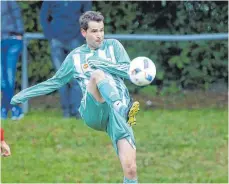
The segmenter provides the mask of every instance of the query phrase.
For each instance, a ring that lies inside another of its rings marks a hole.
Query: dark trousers
[[[61,106],[63,111],[64,115],[73,115],[77,113],[78,113],[78,108],[79,108],[82,97],[82,93],[77,81],[74,79],[67,84],[61,88],[59,90]],[[50,42],[51,50],[52,62],[55,69],[57,71],[68,54],[74,49],[80,46],[82,44],[78,42],[78,39],[75,39],[69,42],[64,43],[59,41],[53,38]]]
[[[6,108],[7,112],[11,107],[10,102],[14,94],[15,82],[16,68],[18,60],[22,50],[22,40],[12,39],[4,39],[6,40],[1,40],[1,85],[2,99],[1,106],[2,108]]]

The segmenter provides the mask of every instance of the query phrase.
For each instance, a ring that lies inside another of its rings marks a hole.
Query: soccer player
[[[83,98],[79,110],[80,114],[87,125],[92,128],[99,131],[105,131],[111,139],[113,145],[120,160],[124,175],[124,183],[137,183],[136,150],[134,134],[131,126],[137,122],[135,117],[139,109],[139,102],[132,103],[128,90],[123,81],[123,78],[129,79],[127,71],[128,71],[130,60],[129,56],[120,42],[114,39],[104,39],[104,16],[99,12],[91,11],[87,11],[79,19],[82,34],[87,43],[73,50],[66,58],[60,68],[53,77],[48,80],[26,89],[14,96],[11,102],[12,104],[23,103],[30,98],[46,94],[58,89],[73,78],[77,79],[83,93]]]

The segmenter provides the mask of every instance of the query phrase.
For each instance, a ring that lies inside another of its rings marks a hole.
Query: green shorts
[[[135,150],[136,149],[135,142],[135,140],[132,128],[128,125],[125,119],[105,102],[103,103],[98,102],[91,94],[87,92],[87,93],[81,102],[81,105],[79,109],[81,116],[84,121],[89,127],[99,131],[105,131],[111,139],[116,152],[118,155],[117,141],[121,139],[126,138]]]

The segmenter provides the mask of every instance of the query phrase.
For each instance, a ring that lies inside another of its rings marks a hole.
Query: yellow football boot
[[[128,113],[128,123],[130,126],[135,125],[136,125],[136,116],[138,112],[140,109],[139,110],[140,104],[138,101],[135,101],[132,105]]]

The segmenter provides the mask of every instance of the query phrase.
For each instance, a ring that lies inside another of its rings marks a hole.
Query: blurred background
[[[131,59],[140,56],[146,56],[150,58],[155,62],[157,69],[157,75],[154,83],[150,86],[143,88],[138,88],[129,84],[130,91],[134,94],[147,95],[148,92],[150,96],[167,95],[188,90],[189,92],[199,90],[207,92],[219,92],[217,93],[227,92],[228,78],[228,44],[227,40],[218,40],[210,41],[206,40],[198,41],[142,41],[120,40],[126,49]],[[178,35],[212,33],[228,33],[228,5],[226,1],[213,1],[209,2],[203,1],[185,1],[181,2],[171,1],[136,1],[132,2],[124,1],[106,1],[102,2],[98,1],[93,1],[92,10],[101,11],[105,18],[105,34],[152,34],[156,35],[165,34]],[[45,80],[53,76],[54,72],[50,58],[50,51],[48,42],[45,40],[31,40],[28,46],[29,53],[28,58],[29,85],[33,85],[37,83]],[[41,26],[39,18],[39,13],[42,1],[21,1],[19,3],[22,9],[26,32],[42,32]],[[18,63],[18,67],[16,89],[20,90],[21,84],[21,63]],[[226,98],[220,99],[224,103],[228,102]],[[52,106],[53,103],[46,103],[46,107]],[[204,96],[214,95],[213,93],[205,94],[204,92]],[[54,102],[54,106],[58,105]],[[161,104],[155,104],[156,106]]]
[[[139,124],[134,127],[138,150],[137,158],[139,175],[139,181],[152,183],[201,182],[226,183],[228,179],[228,124],[228,39],[223,40],[173,41],[119,40],[124,46],[131,59],[140,56],[146,56],[153,60],[157,68],[156,78],[151,85],[144,87],[138,87],[126,81],[127,86],[135,99],[140,101],[142,109],[139,118]],[[15,124],[10,120],[1,123],[6,130],[6,135],[12,148],[12,157],[2,159],[2,182],[8,183],[13,182],[78,182],[122,182],[122,172],[114,151],[107,136],[88,128],[78,120],[73,119],[67,120],[61,119],[61,112],[58,93],[54,92],[45,96],[34,98],[29,101],[30,109],[24,119]],[[105,34],[146,34],[159,35],[163,34],[174,35],[228,33],[228,1],[92,1],[92,10],[101,11],[105,18]],[[47,40],[31,40],[28,45],[28,75],[29,87],[54,76],[55,71],[52,66],[49,44]],[[42,33],[39,15],[42,1],[18,1],[21,8],[26,32],[35,33]],[[22,64],[18,61],[16,77],[16,92],[21,91]]]

